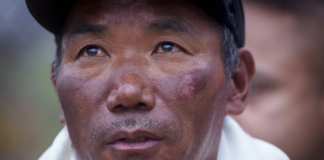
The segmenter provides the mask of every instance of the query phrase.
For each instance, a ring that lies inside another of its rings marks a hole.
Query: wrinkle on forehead
[[[191,35],[199,34],[208,28],[216,28],[218,31],[218,26],[217,22],[206,13],[198,7],[189,1],[183,0],[125,0],[121,1],[111,0],[81,0],[74,6],[70,13],[66,26],[66,28],[68,24],[74,24],[74,25],[83,21],[88,21],[95,24],[100,25],[107,25],[107,23],[119,23],[116,25],[121,26],[134,28],[134,25],[144,25],[139,23],[149,22],[153,22],[157,20],[166,19],[175,19],[182,22],[189,30],[193,34]],[[201,29],[199,30],[192,26],[192,23],[198,23]],[[208,23],[201,23],[206,22]]]
[[[80,0],[74,7],[73,12],[82,12],[88,15],[93,15],[93,17],[97,17],[100,19],[112,18],[116,18],[123,17],[123,19],[129,19],[127,20],[133,19],[140,16],[144,16],[149,19],[154,18],[153,15],[166,15],[174,13],[184,9],[188,10],[192,13],[199,14],[203,12],[199,8],[189,1],[183,0]]]
[[[204,12],[200,11],[198,7],[191,3],[179,0],[175,0],[171,2],[167,0],[140,0],[126,1],[130,3],[123,3],[114,1],[98,0],[94,1],[82,0],[76,4],[72,10],[65,26],[65,33],[71,33],[78,24],[86,22],[95,26],[103,26],[109,31],[110,26],[118,26],[114,32],[130,32],[123,35],[131,35],[143,33],[144,30],[137,30],[141,28],[148,30],[150,25],[161,31],[166,29],[176,33],[188,33],[193,38],[197,38],[197,35],[201,34],[207,28],[216,28],[214,22],[208,23],[202,23],[206,17],[204,16]],[[108,31],[104,33],[111,36]],[[200,24],[195,26],[192,25],[197,23]]]
[[[73,10],[78,12],[82,12],[86,14],[94,14],[97,16],[95,17],[107,18],[111,17],[112,18],[116,17],[117,18],[123,16],[123,18],[126,18],[133,19],[134,17],[138,17],[138,15],[143,14],[149,16],[148,12],[156,12],[164,7],[155,7],[147,0],[94,0],[97,1],[91,0],[82,0],[75,5],[74,8],[78,8],[78,10]],[[100,15],[99,15],[95,13],[100,13]],[[109,17],[105,16],[109,15]]]

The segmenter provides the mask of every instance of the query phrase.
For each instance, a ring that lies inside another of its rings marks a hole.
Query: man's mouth
[[[145,137],[139,137],[135,138],[125,138],[118,140],[121,141],[128,143],[132,143],[145,142],[149,140],[151,140],[151,138]]]
[[[144,131],[137,131],[133,132],[120,132],[116,134],[113,135],[106,145],[106,147],[114,149],[114,151],[125,153],[144,152],[149,152],[155,149],[161,144],[162,144],[163,140],[162,138],[152,133]]]

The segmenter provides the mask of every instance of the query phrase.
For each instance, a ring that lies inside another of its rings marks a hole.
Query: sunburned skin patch
[[[180,92],[179,94],[186,97],[191,97],[197,94],[201,91],[206,87],[207,79],[208,74],[204,71],[196,69],[196,70],[190,72],[184,75],[183,79],[179,81],[180,90],[178,91]]]

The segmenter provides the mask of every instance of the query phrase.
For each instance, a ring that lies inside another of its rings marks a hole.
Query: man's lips
[[[154,148],[164,140],[159,136],[153,133],[146,131],[138,131],[140,130],[132,132],[122,131],[117,133],[111,136],[106,144],[107,147],[112,147],[115,151],[126,152],[124,153],[135,152],[143,152],[148,151]]]
[[[110,145],[116,143],[120,141],[125,141],[126,143],[130,143],[143,142],[149,140],[154,140],[158,141],[163,139],[162,138],[155,134],[147,131],[136,131],[132,132],[122,131],[115,134],[113,134],[106,144],[106,145]]]

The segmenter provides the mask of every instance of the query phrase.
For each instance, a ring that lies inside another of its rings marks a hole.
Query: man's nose
[[[154,108],[155,104],[155,96],[152,91],[152,89],[147,85],[149,84],[145,84],[145,80],[140,76],[138,74],[132,73],[128,73],[121,75],[120,79],[116,79],[117,89],[112,90],[108,98],[108,102],[107,105],[108,109],[112,112],[124,111],[129,110],[150,110]]]

